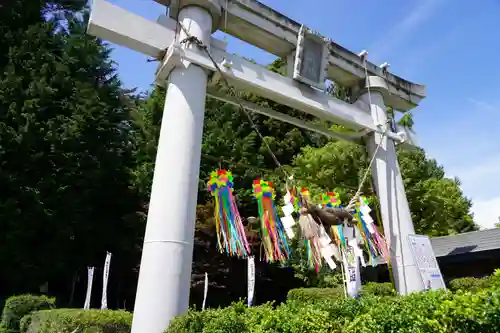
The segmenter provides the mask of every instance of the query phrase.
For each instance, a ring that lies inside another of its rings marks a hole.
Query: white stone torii
[[[211,33],[222,27],[230,34],[277,55],[292,58],[297,45],[300,25],[255,0],[167,0],[155,0],[170,7],[169,13],[172,18],[162,16],[154,23],[102,0],[94,0],[87,33],[153,57],[161,61],[156,78],[157,84],[168,85],[158,147],[139,277],[132,329],[133,333],[159,333],[164,331],[172,318],[188,310],[195,218],[205,104],[207,86],[216,83],[220,78],[212,61],[196,45],[180,44],[187,36],[178,26],[178,22],[208,47],[230,83],[234,86],[318,117],[339,123],[359,131],[357,135],[341,138],[351,140],[365,137],[369,154],[373,156],[378,144],[382,141],[372,168],[374,183],[379,199],[385,235],[389,243],[395,283],[398,291],[403,294],[424,289],[408,243],[408,235],[415,233],[393,143],[412,139],[408,134],[387,131],[382,135],[387,119],[386,104],[404,112],[414,107],[425,97],[425,87],[408,82],[366,61],[369,78],[365,78],[365,68],[359,57],[334,42],[328,43],[328,78],[351,88],[359,99],[353,104],[345,103],[295,80],[272,72],[226,52],[226,43],[212,37]],[[248,109],[334,137],[339,137],[338,133],[323,130],[274,111],[245,102]],[[235,104],[235,100],[209,89],[210,96]],[[366,83],[371,89],[371,94],[367,94]],[[223,16],[228,20],[221,24]]]

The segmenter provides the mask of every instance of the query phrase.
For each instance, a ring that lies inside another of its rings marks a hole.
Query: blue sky
[[[484,227],[492,227],[500,213],[500,60],[500,20],[500,0],[481,0],[479,5],[469,0],[406,0],[362,1],[354,2],[346,0],[309,0],[306,7],[302,1],[292,0],[265,0],[265,4],[323,34],[355,52],[365,49],[369,51],[369,60],[378,64],[385,62],[390,62],[392,72],[414,82],[427,85],[427,97],[414,112],[419,144],[444,167],[448,176],[457,177],[461,180],[464,193],[473,200],[476,221]],[[138,87],[141,91],[150,89],[156,64],[146,62],[147,57],[121,47],[116,46],[112,54],[124,85],[129,88]],[[165,8],[151,0],[110,0],[114,3],[139,15],[154,20],[165,12]],[[228,36],[229,51],[255,59],[259,63],[266,64],[273,60],[273,56]]]

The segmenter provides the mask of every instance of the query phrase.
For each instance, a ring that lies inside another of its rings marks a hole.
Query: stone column
[[[379,199],[385,236],[389,246],[395,287],[401,295],[423,290],[424,288],[409,245],[408,235],[415,233],[408,202],[406,196],[405,190],[397,159],[394,141],[377,133],[371,133],[366,139],[367,148],[370,158],[374,155],[377,147],[381,141],[381,145],[376,154],[372,167],[373,183]],[[391,125],[387,123],[388,118],[384,101],[383,95],[389,92],[383,79],[379,77],[369,77],[370,82],[371,100],[366,88],[362,91],[359,99],[356,103],[365,109],[370,110],[375,123],[383,128]]]
[[[170,73],[159,140],[140,269],[132,328],[132,333],[163,333],[172,318],[188,311],[189,298],[199,171],[200,163],[207,80],[207,72],[199,66],[183,62],[182,66],[176,68]],[[209,46],[212,30],[217,24],[221,9],[216,0],[183,1],[178,16],[178,21],[193,35]],[[185,33],[179,28],[179,41],[186,37]],[[195,49],[195,45],[184,44],[185,46]]]

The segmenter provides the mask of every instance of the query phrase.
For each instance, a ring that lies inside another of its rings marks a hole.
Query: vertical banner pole
[[[208,290],[208,275],[205,271],[205,275],[204,290],[204,297],[202,305],[202,310],[206,309],[205,308],[207,296]]]
[[[103,275],[103,286],[102,293],[101,306],[101,310],[104,310],[108,308],[107,305],[107,287],[109,275],[110,267],[110,263],[112,254],[108,251],[107,253],[104,266]]]
[[[247,278],[248,290],[247,288],[248,295],[247,299],[248,305],[248,307],[252,306],[254,296],[255,284],[255,261],[253,256],[249,257],[248,258],[248,263]]]
[[[91,296],[93,280],[94,272],[94,267],[88,267],[88,280],[86,297],[84,305],[84,310],[86,310],[90,309]]]

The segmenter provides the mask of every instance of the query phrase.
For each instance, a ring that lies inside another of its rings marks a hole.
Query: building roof
[[[500,228],[496,228],[492,229],[489,229],[455,235],[431,238],[431,243],[436,257],[439,257],[455,255],[473,252],[477,252],[500,249]]]

